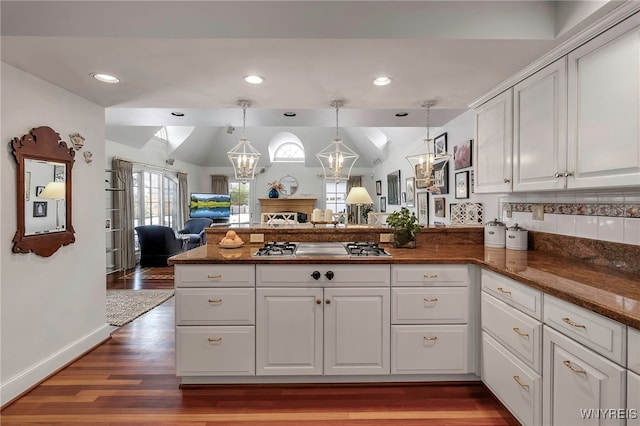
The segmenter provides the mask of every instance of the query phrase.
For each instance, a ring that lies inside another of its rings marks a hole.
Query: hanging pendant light
[[[444,148],[437,145],[429,136],[429,111],[431,107],[435,106],[436,102],[432,100],[424,102],[421,106],[427,109],[427,132],[426,137],[423,141],[426,147],[426,152],[405,157],[410,163],[415,175],[416,187],[426,187],[428,191],[436,193],[440,192],[438,181],[436,174],[436,169],[440,171],[444,172],[444,166],[452,156],[446,152]]]
[[[359,156],[342,142],[339,136],[339,108],[344,105],[344,101],[340,100],[333,100],[330,105],[336,109],[336,136],[332,143],[319,152],[316,156],[320,162],[323,168],[324,179],[337,181],[348,180],[352,168]]]
[[[255,170],[259,159],[261,155],[251,144],[246,135],[246,110],[252,104],[247,100],[239,100],[237,104],[243,108],[243,132],[242,137],[234,148],[228,152],[228,157],[233,166],[234,170],[235,178],[239,180],[243,183],[255,179]]]

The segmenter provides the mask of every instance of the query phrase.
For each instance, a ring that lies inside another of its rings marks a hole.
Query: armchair
[[[209,218],[193,218],[186,221],[182,229],[176,232],[179,234],[182,234],[189,237],[187,247],[187,249],[191,249],[199,246],[205,244],[206,240],[206,234],[204,229],[210,226],[213,222],[213,220]]]
[[[156,266],[168,266],[167,261],[168,258],[182,251],[183,243],[182,239],[178,238],[172,228],[165,226],[153,225],[137,226],[135,229],[137,234],[141,252],[140,262],[140,266],[145,267]]]

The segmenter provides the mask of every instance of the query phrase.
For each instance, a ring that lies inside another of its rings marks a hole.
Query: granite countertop
[[[256,258],[251,255],[263,244],[246,244],[242,247],[233,249],[222,249],[215,245],[210,244],[170,257],[170,264],[228,264],[232,263],[269,264],[320,263],[331,264],[344,263],[423,264],[475,264],[557,297],[640,330],[640,276],[634,273],[624,272],[610,268],[592,265],[582,261],[548,254],[540,250],[518,251],[488,248],[479,244],[421,245],[415,249],[397,249],[385,246],[393,257],[356,258]]]

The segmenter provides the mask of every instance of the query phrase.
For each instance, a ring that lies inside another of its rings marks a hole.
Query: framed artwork
[[[105,229],[111,229],[111,219],[106,219]]]
[[[423,189],[429,187],[425,184],[427,183],[423,180],[417,180],[419,181],[415,181],[415,188],[418,189]],[[418,176],[419,174],[418,167],[420,167],[419,163],[418,165],[415,166],[414,175],[414,176]]]
[[[470,173],[470,192],[473,193],[474,193],[474,170],[471,170]]]
[[[455,198],[460,199],[469,198],[469,171],[462,171],[464,172],[459,172],[455,174]]]
[[[449,194],[448,174],[449,176],[448,162],[442,161],[433,165],[434,169],[434,185],[440,189],[441,194]]]
[[[57,165],[54,165],[54,182],[65,182],[65,165],[61,164]]]
[[[406,193],[404,190],[401,194],[401,203],[404,204],[406,203]]]
[[[449,208],[450,218],[454,219],[453,218],[453,213],[454,207],[458,205],[458,203],[451,203],[449,204]]]
[[[438,198],[434,198],[434,216],[439,217],[444,217],[446,216],[445,207],[446,202],[444,197],[440,197]]]
[[[428,225],[429,221],[429,192],[417,192],[417,215],[419,223],[423,225]]]
[[[33,217],[46,217],[47,215],[47,208],[48,202],[44,201],[34,201],[33,206]]]
[[[36,186],[36,191],[35,193],[36,197],[39,197],[42,192],[43,191],[45,187],[43,186]]]
[[[416,178],[412,177],[406,179],[406,206],[409,207],[415,207],[415,179]]]
[[[464,169],[472,166],[472,146],[473,140],[468,140],[459,145],[455,145],[453,150],[454,166],[454,170]]]
[[[381,180],[377,180],[376,183],[376,195],[382,195],[382,182]]]
[[[387,198],[385,197],[380,197],[380,211],[381,213],[385,213],[386,211]]]
[[[442,153],[447,151],[447,134],[446,132],[434,138],[435,152],[438,153]]]
[[[400,189],[401,189],[400,185],[401,180],[400,169],[387,175],[387,195],[388,199],[387,201],[389,205],[400,205]]]

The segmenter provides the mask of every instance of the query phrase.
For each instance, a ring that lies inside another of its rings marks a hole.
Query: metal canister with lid
[[[506,248],[513,250],[528,250],[528,231],[517,224],[506,229]]]
[[[484,231],[484,245],[488,247],[501,248],[505,248],[505,237],[506,227],[504,223],[499,221],[497,218],[492,221],[485,224]]]

